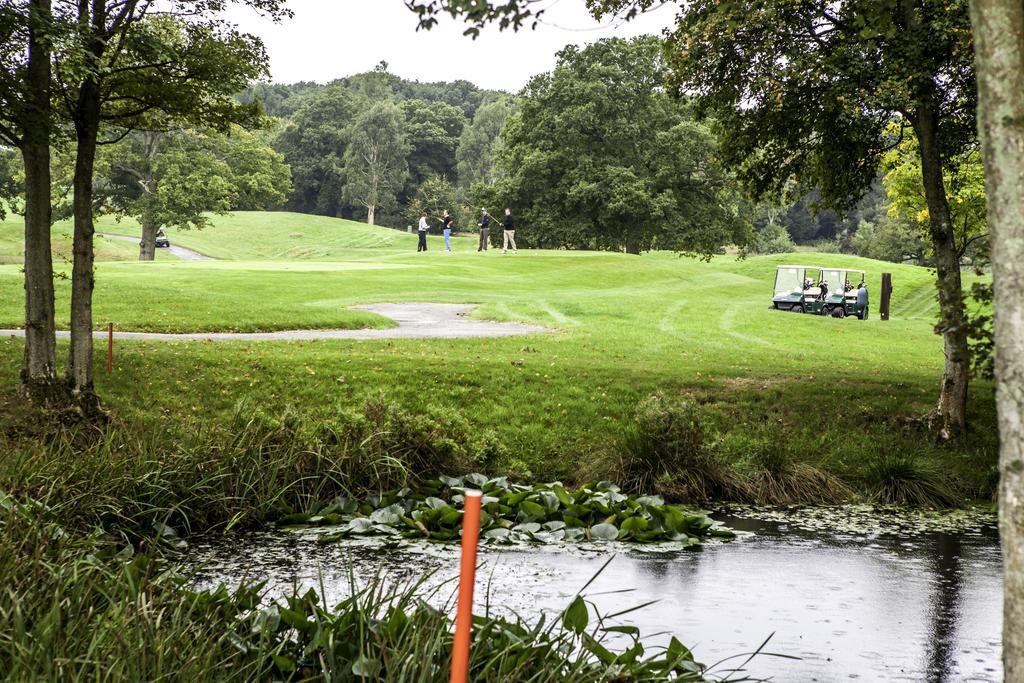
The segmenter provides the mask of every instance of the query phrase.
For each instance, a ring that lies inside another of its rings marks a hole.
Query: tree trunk
[[[140,244],[140,250],[139,261],[151,261],[155,260],[155,253],[156,249],[155,244],[157,233],[160,226],[148,212],[141,217],[142,234]]]
[[[627,254],[638,255],[641,253],[641,242],[639,229],[629,229],[626,235],[625,250]]]
[[[375,225],[375,206],[371,204],[368,208],[368,212],[367,221],[368,225]]]
[[[1000,483],[999,504],[1004,583],[1003,646],[1004,680],[1010,683],[1024,682],[1024,90],[1021,85],[1024,80],[1024,7],[1020,0],[971,0],[971,7],[979,97],[978,106],[979,128],[984,159],[994,283],[996,395],[1000,441]]]
[[[73,397],[89,415],[100,412],[93,385],[93,335],[92,297],[94,288],[93,213],[93,178],[100,113],[100,94],[98,84],[91,78],[87,78],[80,89],[75,118],[75,126],[77,139],[76,158],[73,184],[74,192],[73,204],[74,220],[72,290],[71,303],[71,337],[67,378]]]
[[[919,140],[923,182],[929,214],[930,233],[936,264],[940,319],[936,330],[943,336],[945,363],[939,399],[934,416],[939,435],[946,440],[962,435],[966,427],[967,392],[969,377],[969,356],[960,267],[948,202],[943,179],[939,143],[938,113],[934,108],[923,106],[917,113],[914,128]]]
[[[26,195],[25,218],[25,294],[26,326],[24,362],[21,374],[22,393],[33,402],[44,404],[57,400],[61,389],[56,373],[55,312],[51,238],[51,217],[50,133],[51,119],[50,89],[51,69],[51,47],[43,36],[51,20],[51,0],[31,0],[31,11],[27,76],[29,99],[23,119],[21,152],[24,162]]]

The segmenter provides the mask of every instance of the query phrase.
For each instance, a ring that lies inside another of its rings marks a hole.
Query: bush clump
[[[957,504],[958,497],[938,470],[915,455],[899,452],[882,455],[872,460],[866,469],[866,488],[870,497],[877,503],[940,508],[951,507]]]
[[[808,463],[798,461],[788,446],[779,440],[759,439],[749,444],[748,461],[750,469],[748,480],[751,502],[759,504],[778,505],[809,504],[835,504],[848,501],[853,492],[838,478]]]
[[[669,397],[660,392],[647,397],[637,405],[634,421],[625,428],[619,445],[617,462],[614,468],[613,478],[621,482],[627,491],[654,491],[673,499],[691,502],[699,502],[711,499],[730,500],[748,500],[748,489],[731,468],[720,461],[706,442],[704,421],[700,405],[686,397]]]

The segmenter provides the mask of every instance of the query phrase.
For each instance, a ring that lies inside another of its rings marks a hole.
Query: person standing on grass
[[[478,221],[479,233],[479,241],[478,252],[487,251],[489,230],[491,218],[486,209],[487,208],[481,208],[482,214],[480,220]]]
[[[446,208],[444,213],[443,222],[443,234],[446,250],[449,254],[452,252],[450,238],[454,227],[454,218]]]
[[[515,234],[514,220],[510,208],[506,208],[504,217],[502,222],[503,230],[503,254],[507,253],[510,243],[513,254],[517,253],[516,243],[514,238]]]
[[[427,251],[427,245],[426,238],[429,227],[427,220],[427,216],[424,211],[419,218],[418,231],[418,243],[417,252],[423,252]]]

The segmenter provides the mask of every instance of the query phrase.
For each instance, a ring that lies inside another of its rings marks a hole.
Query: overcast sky
[[[403,77],[423,81],[467,80],[485,88],[518,91],[533,75],[552,69],[556,52],[569,43],[584,44],[609,36],[629,37],[649,33],[660,33],[674,18],[673,2],[627,23],[611,20],[598,23],[588,15],[583,0],[552,0],[540,4],[549,8],[535,31],[501,32],[490,26],[475,40],[461,35],[466,25],[444,18],[431,31],[417,31],[417,17],[399,0],[288,0],[296,16],[278,25],[260,18],[250,10],[235,6],[226,17],[265,41],[269,54],[273,81],[288,83],[302,81],[323,82],[372,69],[382,59],[389,63],[389,71]]]

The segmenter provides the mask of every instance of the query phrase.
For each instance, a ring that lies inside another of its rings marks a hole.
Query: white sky
[[[277,25],[237,5],[225,14],[243,30],[259,36],[267,43],[273,82],[326,81],[372,69],[381,60],[388,61],[390,72],[406,78],[423,81],[449,81],[464,79],[484,88],[517,91],[534,75],[553,69],[556,52],[569,43],[584,44],[609,36],[630,37],[647,33],[659,33],[674,22],[674,3],[670,2],[627,23],[609,19],[599,24],[589,15],[582,0],[552,0],[538,4],[549,8],[535,30],[498,32],[497,27],[487,27],[475,41],[461,35],[466,26],[443,16],[431,31],[417,31],[417,17],[399,0],[288,0],[295,17]]]

